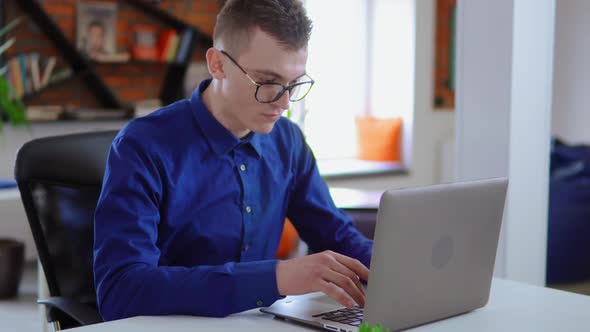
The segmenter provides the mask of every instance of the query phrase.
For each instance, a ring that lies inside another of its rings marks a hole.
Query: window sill
[[[368,161],[350,158],[346,159],[323,159],[317,160],[319,170],[322,177],[329,180],[336,179],[361,177],[379,175],[400,175],[407,174],[407,170],[401,163],[395,162],[388,162]]]

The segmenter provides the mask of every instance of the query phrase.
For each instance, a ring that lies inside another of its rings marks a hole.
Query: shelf
[[[38,0],[21,0],[17,2],[23,11],[36,23],[38,27],[53,43],[55,47],[59,50],[74,72],[87,72],[84,81],[105,108],[122,108],[123,104],[104,82],[100,76],[93,70],[92,65],[86,58],[69,40],[60,28],[51,17],[47,14]]]
[[[118,62],[97,62],[90,59],[79,51],[75,46],[66,36],[61,29],[45,11],[39,0],[18,0],[18,4],[53,43],[75,73],[84,72],[83,81],[96,96],[103,108],[116,108],[121,109],[129,107],[121,102],[111,88],[106,85],[102,78],[96,70],[98,66],[111,65],[162,65],[168,68],[160,90],[160,98],[164,104],[169,104],[182,98],[184,79],[194,50],[197,43],[205,43],[212,46],[212,39],[199,31],[199,29],[179,19],[155,5],[142,0],[124,0],[129,4],[161,21],[165,24],[179,31],[185,31],[189,28],[193,32],[190,36],[186,57],[182,63],[170,63],[154,61],[133,60]],[[29,99],[40,91],[28,95],[25,99]],[[60,81],[55,83],[55,86],[64,82]],[[54,87],[53,84],[44,88]]]
[[[177,67],[185,66],[185,64],[176,62],[164,62],[152,60],[128,60],[130,61],[125,61],[121,62],[117,61],[110,62],[106,61],[92,61],[93,64],[98,65],[151,65],[174,66],[179,66]]]
[[[74,73],[71,75],[67,77],[62,78],[49,83],[45,86],[38,90],[26,95],[21,98],[23,102],[25,102],[41,94],[47,89],[57,87],[66,83],[75,78],[81,77],[83,78],[86,74],[87,76],[88,72],[82,72],[78,73]]]

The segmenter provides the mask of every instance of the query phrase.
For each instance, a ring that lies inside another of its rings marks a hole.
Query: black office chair
[[[35,139],[25,144],[18,152],[15,168],[15,176],[36,246],[39,258],[46,277],[50,298],[46,299],[39,299],[38,303],[46,305],[47,320],[57,329],[63,329],[102,322],[96,306],[96,296],[93,279],[93,216],[101,188],[108,150],[118,131],[103,131]]]

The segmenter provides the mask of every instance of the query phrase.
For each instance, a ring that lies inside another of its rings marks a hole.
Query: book
[[[137,60],[154,61],[159,61],[159,47],[156,35],[156,28],[150,25],[141,24],[137,24],[132,26],[133,34],[134,36],[133,41],[133,45],[131,49],[131,54],[133,58]]]
[[[177,52],[176,61],[178,63],[184,63],[188,60],[187,58],[188,54],[191,44],[193,41],[193,33],[194,35],[193,29],[189,28],[188,28],[184,30],[184,31],[181,38],[179,47]]]
[[[158,53],[158,57],[159,61],[163,62],[167,62],[169,57],[170,49],[174,41],[176,35],[176,31],[173,29],[165,29],[160,32],[158,36],[158,41],[157,45]]]
[[[117,10],[117,4],[113,2],[85,2],[77,2],[76,27],[76,38],[77,48],[84,53],[91,59],[99,60],[99,58],[117,53],[116,46],[116,32]]]
[[[18,61],[20,70],[21,84],[21,97],[29,94],[30,92],[26,64],[26,55],[24,54],[19,54],[18,57]]]
[[[33,84],[34,91],[37,91],[41,89],[41,79],[39,63],[39,53],[34,53],[30,55],[31,76],[31,77]]]
[[[176,53],[178,48],[179,42],[179,38],[178,34],[175,33],[172,37],[167,46],[166,51],[165,58],[165,62],[166,62],[170,63],[175,61]]]
[[[21,74],[21,70],[19,62],[18,57],[13,57],[9,62],[10,72],[12,76],[13,88],[15,93],[15,97],[18,98],[22,98],[23,94],[22,83],[23,83]]]
[[[52,56],[47,59],[47,63],[45,65],[42,76],[41,77],[41,87],[45,87],[48,83],[51,76],[55,67],[57,61],[55,56]]]

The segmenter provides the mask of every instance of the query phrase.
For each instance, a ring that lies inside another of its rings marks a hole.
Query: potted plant
[[[12,123],[13,126],[26,123],[25,107],[22,101],[16,97],[12,87],[6,77],[6,74],[8,70],[8,66],[5,62],[0,67],[0,130],[2,129],[4,120],[5,118]],[[11,30],[21,23],[22,19],[21,17],[15,19],[5,26],[0,29],[0,37],[4,36]],[[12,37],[4,42],[0,47],[0,57],[16,42],[16,38]]]

